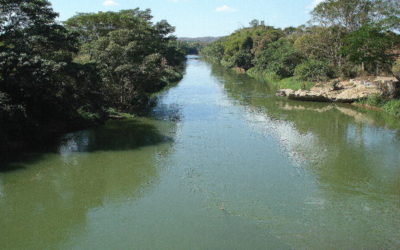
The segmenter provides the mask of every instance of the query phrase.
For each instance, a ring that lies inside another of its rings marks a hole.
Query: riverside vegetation
[[[395,0],[326,0],[316,6],[312,11],[312,20],[306,25],[281,29],[266,25],[263,21],[253,20],[248,27],[240,29],[229,36],[220,39],[202,49],[201,54],[209,60],[241,73],[245,73],[260,80],[264,80],[277,87],[297,90],[302,89],[309,89],[317,82],[327,82],[331,79],[346,79],[370,76],[396,76],[400,81],[400,2]],[[400,100],[372,96],[362,102],[378,106],[395,115],[400,116]]]
[[[19,0],[0,0],[0,138],[2,150],[12,150],[61,132],[100,123],[107,119],[109,115],[120,112],[137,113],[142,111],[151,104],[151,95],[165,87],[169,83],[181,79],[185,58],[185,50],[172,34],[174,28],[164,20],[153,24],[150,10],[133,9],[116,12],[81,13],[61,24],[56,21],[58,14],[53,11],[49,2],[44,0],[23,1]]]

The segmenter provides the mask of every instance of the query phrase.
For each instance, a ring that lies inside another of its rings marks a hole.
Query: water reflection
[[[278,249],[357,249],[364,248],[385,249],[399,247],[400,206],[399,202],[400,178],[400,144],[395,122],[378,118],[383,115],[346,106],[288,101],[274,96],[274,90],[267,85],[214,67],[212,75],[208,65],[198,60],[190,60],[188,64],[187,74],[179,85],[162,95],[159,104],[150,114],[151,118],[138,118],[133,121],[113,121],[100,128],[67,135],[57,147],[29,161],[21,160],[12,165],[21,166],[19,170],[0,174],[0,248],[11,249],[114,249],[128,249],[134,247],[141,249],[263,249],[267,247]]]
[[[245,109],[244,118],[257,132],[266,136],[274,136],[294,165],[298,165],[305,175],[311,175],[319,187],[317,193],[305,199],[302,223],[312,225],[307,235],[301,236],[308,239],[319,237],[328,246],[330,240],[342,238],[344,245],[336,245],[348,248],[349,244],[345,239],[353,237],[354,242],[368,242],[372,245],[384,247],[392,247],[400,244],[397,240],[400,220],[400,121],[379,112],[362,110],[348,105],[296,102],[273,96],[274,89],[264,83],[250,79],[245,76],[237,76],[217,66],[212,67],[213,74],[220,79],[229,98]],[[337,225],[338,221],[344,224],[340,229],[327,228],[321,227],[322,224]],[[386,225],[377,232],[375,228],[381,225]],[[387,242],[375,244],[384,238]],[[318,223],[310,221],[319,219]],[[288,238],[289,242],[294,238]]]
[[[224,88],[230,98],[238,100],[240,104],[247,107],[247,120],[257,125],[259,130],[271,128],[283,145],[288,148],[289,154],[308,156],[307,162],[326,183],[328,177],[333,187],[341,187],[359,182],[364,183],[371,183],[371,179],[379,180],[382,176],[377,174],[373,169],[385,167],[387,171],[392,167],[393,174],[398,170],[394,166],[399,166],[400,144],[398,137],[400,129],[400,122],[386,122],[375,118],[380,115],[373,111],[361,111],[348,105],[296,102],[272,96],[273,89],[264,83],[250,79],[245,76],[239,78],[227,71],[222,69],[217,66],[213,66],[213,72],[218,78],[223,79]],[[400,176],[396,175],[392,181],[398,180]],[[400,194],[398,190],[391,190],[396,194]],[[316,157],[320,159],[312,159]]]
[[[32,162],[14,162],[14,164],[23,166],[27,165],[25,169],[0,176],[0,212],[2,216],[0,222],[0,249],[44,249],[49,246],[59,246],[73,234],[81,234],[85,229],[85,222],[91,211],[98,209],[109,203],[115,204],[138,198],[158,180],[158,163],[164,159],[170,152],[176,125],[169,121],[158,122],[150,119],[138,119],[130,121],[112,121],[100,128],[69,134],[64,137],[58,149],[58,153],[41,154],[39,160]]]

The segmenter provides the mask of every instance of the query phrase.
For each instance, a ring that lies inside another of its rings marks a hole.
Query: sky
[[[264,20],[267,25],[283,28],[290,26],[298,26],[306,23],[310,18],[309,12],[322,0],[50,0],[53,6],[54,10],[60,14],[59,20],[63,21],[79,12],[117,11],[123,9],[132,9],[138,7],[142,9],[150,8],[154,17],[153,21],[166,20],[172,25],[176,27],[175,34],[179,37],[188,37],[221,36],[228,35],[234,31],[242,27],[248,26],[249,22],[254,19]]]

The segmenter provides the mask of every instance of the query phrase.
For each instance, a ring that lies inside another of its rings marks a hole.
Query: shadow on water
[[[7,173],[17,171],[24,170],[28,167],[26,166],[29,165],[39,161],[43,159],[43,154],[45,154],[49,152],[51,152],[51,150],[46,150],[42,148],[38,149],[32,149],[31,148],[29,152],[19,153],[21,152],[15,153],[10,153],[4,154],[0,156],[0,174],[3,173]]]
[[[0,162],[0,173],[4,173],[26,169],[26,167],[43,159],[44,154],[52,153],[59,154],[83,152],[89,153],[99,151],[114,151],[133,150],[162,143],[168,143],[174,141],[171,136],[162,134],[154,124],[144,122],[131,119],[133,120],[109,121],[103,126],[97,128],[70,133],[62,137],[55,143],[44,145],[39,145],[37,149],[20,154],[11,154],[1,157]]]
[[[106,203],[117,204],[134,200],[141,196],[159,181],[159,175],[158,162],[165,158],[171,151],[171,144],[176,131],[176,123],[169,121],[161,121],[145,118],[138,118],[134,120],[110,121],[100,127],[68,134],[61,138],[58,145],[53,145],[47,150],[9,158],[7,162],[3,162],[0,174],[0,212],[3,216],[0,221],[0,249],[44,249],[49,246],[60,246],[72,236],[71,231],[78,237],[83,234],[91,211],[101,210]],[[117,215],[109,217],[116,219]]]
[[[161,134],[157,127],[151,124],[142,123],[135,120],[126,120],[124,121],[110,121],[104,126],[90,130],[69,134],[64,137],[59,150],[61,151],[82,152],[109,151],[134,150],[139,148],[174,141],[171,137]]]

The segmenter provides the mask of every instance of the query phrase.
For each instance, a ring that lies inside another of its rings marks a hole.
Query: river
[[[275,90],[267,84],[229,72],[217,66],[213,66],[195,57],[189,57],[185,78],[177,85],[160,94],[158,104],[148,117],[119,121],[110,121],[102,127],[68,134],[62,137],[57,145],[39,153],[29,153],[12,162],[2,163],[0,175],[0,249],[396,249],[400,248],[400,126],[399,121],[380,112],[367,111],[346,105],[296,102],[274,96]]]

